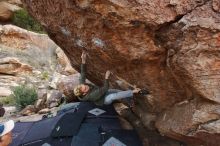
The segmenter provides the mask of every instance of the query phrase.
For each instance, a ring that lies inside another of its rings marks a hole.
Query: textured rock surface
[[[38,97],[37,95],[38,99],[35,103],[34,105],[35,107],[38,111],[46,107],[47,95],[47,90],[45,89],[39,89],[37,92]]]
[[[44,50],[46,54],[46,51],[48,51],[48,48],[52,48],[56,49],[57,47],[55,43],[46,35],[44,34],[40,34],[25,30],[16,26],[10,25],[0,25],[0,43],[8,47],[24,50],[25,49],[34,48]],[[36,55],[38,55],[37,53]]]
[[[220,100],[219,80],[220,74],[220,51],[219,34],[220,26],[219,28],[220,15],[212,10],[212,3],[209,2],[205,5],[197,8],[193,11],[183,17],[176,23],[172,25],[167,29],[162,29],[158,35],[161,41],[161,43],[168,51],[167,65],[174,76],[179,83],[185,90],[186,96],[189,100],[182,101],[183,105],[179,107],[173,107],[172,112],[165,112],[164,118],[157,123],[157,127],[163,132],[166,131],[165,133],[178,138],[184,136],[186,141],[192,141],[198,138],[201,145],[217,145],[219,142],[219,126],[220,113],[218,112]],[[179,136],[176,135],[177,132]]]
[[[0,87],[10,88],[24,83],[33,84],[39,88],[46,88],[49,86],[49,82],[52,82],[54,87],[56,88],[56,83],[60,76],[64,76],[66,75],[61,75],[56,72],[59,72],[69,74],[75,71],[71,68],[67,58],[61,51],[55,51],[60,49],[47,35],[43,34],[39,34],[29,31],[23,29],[12,25],[0,25]],[[62,64],[59,60],[63,60]],[[60,69],[59,66],[63,66]]]
[[[118,87],[120,84],[119,77],[132,84],[142,88],[148,88],[152,95],[144,98],[140,98],[136,100],[136,112],[141,121],[145,122],[144,118],[147,112],[152,112],[157,115],[157,128],[163,134],[179,140],[191,143],[212,146],[216,146],[215,139],[219,144],[219,113],[214,111],[220,104],[219,78],[220,74],[220,38],[220,27],[219,0],[130,0],[108,0],[104,1],[100,0],[77,0],[73,1],[69,0],[23,0],[27,8],[32,15],[39,20],[46,29],[52,39],[64,50],[74,67],[78,70],[81,60],[80,56],[83,49],[86,49],[89,54],[88,69],[88,79],[101,86],[104,73],[107,69],[113,70],[115,76],[111,81],[111,86]],[[179,105],[181,108],[175,107]]]
[[[0,88],[0,97],[6,97],[10,95],[11,95],[12,92],[11,91],[9,88],[1,87]]]
[[[216,146],[219,144],[219,140],[220,136],[219,134],[220,130],[220,105],[218,104],[213,104],[208,102],[202,101],[193,100],[193,101],[183,103],[183,104],[178,105],[174,106],[171,110],[166,111],[158,120],[156,124],[162,134],[166,133],[165,134],[170,137],[176,138],[180,140],[183,140],[187,142],[192,143],[199,145]],[[194,138],[196,137],[197,139]],[[206,140],[209,139],[211,140]]]
[[[213,0],[213,9],[218,12],[220,12],[220,1],[216,0]]]
[[[60,72],[62,74],[69,75],[77,73],[72,67],[69,60],[66,55],[61,48],[58,47],[56,50],[57,59],[59,63],[61,69]]]
[[[0,121],[7,119],[22,120],[37,120],[41,119],[42,115],[35,115],[31,116],[29,115],[36,114],[38,111],[45,114],[46,110],[40,111],[45,108],[50,107],[49,111],[54,111],[53,106],[58,106],[61,101],[62,93],[53,90],[48,86],[51,85],[56,89],[56,84],[59,78],[66,76],[58,73],[59,72],[67,74],[74,73],[67,58],[54,42],[45,34],[39,34],[28,31],[12,25],[0,25],[0,97],[5,97],[0,100],[6,104],[7,104],[6,99],[12,92],[13,87],[18,86],[21,84],[26,84],[32,86],[34,85],[38,91],[38,99],[33,106],[32,104],[22,111],[21,116],[14,108],[12,110],[4,105],[6,109],[6,113],[4,117],[0,119]],[[21,117],[22,115],[26,115],[31,117]],[[63,66],[60,69],[59,66]],[[54,91],[52,92],[52,94],[50,90]]]
[[[29,65],[23,63],[18,60],[18,58],[7,57],[5,58],[0,59],[0,73],[3,74],[14,75],[24,72],[32,72],[32,67]]]
[[[60,105],[62,98],[62,93],[60,91],[56,90],[50,90],[47,95],[47,102],[46,100],[47,104],[47,107],[52,108]]]
[[[16,1],[12,0],[13,1],[0,1],[0,22],[8,21],[12,18],[14,10],[15,11],[21,9],[19,6],[16,6],[22,3],[20,1]]]
[[[29,105],[27,106],[21,111],[20,112],[21,115],[26,116],[32,115],[35,114],[36,110],[35,106],[33,105]]]

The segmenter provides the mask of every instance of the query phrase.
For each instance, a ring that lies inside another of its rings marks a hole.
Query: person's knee
[[[111,104],[112,102],[112,100],[105,99],[104,104],[107,105]]]
[[[104,104],[108,105],[112,103],[113,102],[112,97],[113,96],[107,96],[106,98],[105,96]]]

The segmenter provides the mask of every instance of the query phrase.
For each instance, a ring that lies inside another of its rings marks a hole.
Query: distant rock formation
[[[0,1],[0,22],[10,21],[12,19],[14,11],[19,10],[22,8],[20,7],[22,4],[20,0],[2,0],[4,1]]]
[[[6,57],[4,58],[0,58],[0,74],[13,75],[15,75],[21,73],[28,72],[32,72],[32,70],[33,70],[31,66],[20,62],[18,58],[10,57]]]
[[[21,28],[11,25],[0,25],[0,98],[6,98],[12,94],[13,87],[18,86],[24,84],[30,85],[36,87],[38,93],[38,99],[35,104],[29,106],[20,113],[23,115],[31,115],[37,113],[43,109],[48,108],[48,110],[43,110],[43,112],[48,111],[56,106],[58,106],[63,98],[63,92],[57,90],[57,86],[58,82],[64,77],[71,76],[77,72],[72,68],[70,63],[68,59],[60,48],[45,34],[40,34],[25,30]],[[6,108],[6,116],[10,116],[10,112],[7,111],[8,109]],[[41,91],[47,92],[42,94]]]
[[[66,55],[61,48],[58,47],[56,50],[57,59],[61,68],[60,71],[60,73],[67,75],[69,75],[77,73],[72,67],[69,60]]]

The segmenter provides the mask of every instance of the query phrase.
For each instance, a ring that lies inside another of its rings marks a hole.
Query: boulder
[[[36,110],[35,106],[33,105],[29,105],[27,106],[21,111],[20,112],[21,115],[24,116],[29,116],[35,114]]]
[[[35,59],[42,59],[39,53],[42,51],[46,57],[50,57],[52,56],[56,57],[53,54],[58,46],[45,34],[41,34],[26,30],[16,26],[12,25],[0,25],[0,36],[1,44],[6,46],[12,48],[19,50],[25,50],[29,51],[29,49],[32,49],[33,53],[39,57]],[[34,51],[35,49],[35,53]]]
[[[162,114],[158,120],[157,121],[156,125],[157,127],[163,135],[166,135],[173,138],[186,141],[188,143],[194,143],[192,144],[197,145],[218,146],[215,144],[219,143],[220,134],[219,136],[220,128],[220,106],[219,104],[215,104],[206,101],[192,100],[193,101],[186,102],[179,104],[176,105],[171,109]],[[211,140],[206,140],[209,139]]]
[[[56,90],[50,90],[47,95],[47,102],[46,100],[48,108],[51,108],[59,106],[62,100],[62,93],[60,91]]]
[[[57,89],[57,85],[59,81],[60,80],[66,76],[64,75],[63,75],[57,72],[54,72],[52,77],[52,81],[50,82],[49,86],[54,89]]]
[[[18,84],[24,82],[25,78],[21,77],[14,76],[8,75],[0,75],[0,86],[3,87],[10,89],[8,88],[18,86]]]
[[[40,110],[46,107],[46,103],[45,105],[46,100],[44,101],[43,99],[40,99],[36,100],[36,101],[34,105],[37,110]]]
[[[0,20],[2,21],[6,21],[11,19],[13,15],[13,12],[8,8],[6,4],[8,3],[2,2],[0,4],[0,11],[1,9],[0,14]]]
[[[7,97],[11,95],[12,93],[12,92],[10,88],[0,87],[0,97]]]
[[[22,7],[23,5],[21,1],[22,0],[7,0],[8,3],[18,6]]]
[[[216,0],[212,0],[213,9],[218,12],[220,12],[220,1]]]
[[[37,88],[49,88],[49,82],[53,72],[57,72],[55,67],[59,64],[57,58],[55,51],[58,47],[46,34],[40,34],[25,30],[16,26],[10,25],[0,25],[0,83],[0,87],[8,88],[12,87],[17,86],[24,83],[30,84],[34,84]],[[53,87],[56,88],[56,83],[59,78],[54,78]],[[40,101],[37,102],[40,103]]]
[[[40,89],[37,91],[38,97],[38,99],[35,103],[35,108],[39,110],[40,110],[46,107],[47,95],[47,90],[45,89]]]
[[[59,63],[59,64],[61,67],[60,73],[62,74],[69,75],[77,73],[72,67],[69,60],[66,55],[61,48],[58,47],[56,50],[57,59]]]
[[[0,23],[2,20],[2,22],[11,20],[11,19],[13,16],[13,12],[17,10],[19,10],[22,8],[18,6],[10,3],[11,2],[1,1],[0,2]],[[14,3],[13,1],[12,3]]]
[[[39,89],[37,93],[38,95],[38,99],[43,99],[43,100],[47,99],[47,89]]]
[[[123,0],[118,1],[112,0],[101,1],[93,0],[80,0],[76,1],[54,0],[39,0],[35,1],[29,0],[22,0],[28,10],[46,29],[50,37],[63,49],[70,61],[73,67],[78,71],[80,70],[81,56],[82,50],[86,50],[88,54],[87,69],[87,76],[89,80],[96,84],[102,86],[105,72],[110,69],[114,74],[110,80],[111,87],[126,89],[131,88],[135,86],[149,89],[151,95],[135,99],[135,107],[134,111],[139,118],[134,116],[138,124],[146,128],[151,125],[152,121],[156,120],[156,127],[163,135],[189,143],[197,145],[216,146],[214,142],[219,143],[218,136],[220,132],[217,127],[219,122],[219,113],[214,112],[220,103],[220,92],[219,87],[220,77],[220,58],[219,53],[220,49],[219,4],[218,0],[154,0],[137,0],[133,1]],[[120,86],[122,82],[127,83],[128,87]],[[57,19],[57,15],[61,15],[63,19]],[[65,88],[73,89],[69,85],[61,88]],[[146,117],[147,113],[152,113],[152,116]],[[181,109],[177,108],[176,105],[180,105]],[[146,137],[149,135],[141,135]],[[181,117],[181,120],[176,120]]]
[[[46,114],[50,112],[50,109],[48,108],[44,108],[46,109],[41,109],[43,110],[38,111],[38,114]]]
[[[27,72],[32,72],[32,67],[30,65],[20,62],[18,58],[11,57],[7,57],[5,58],[1,58],[0,61],[0,73],[3,74],[14,75]]]

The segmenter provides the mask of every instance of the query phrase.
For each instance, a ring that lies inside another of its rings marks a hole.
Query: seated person
[[[77,96],[80,101],[89,101],[93,102],[98,105],[104,105],[102,104],[108,105],[110,104],[114,101],[119,99],[130,98],[134,95],[132,94],[138,93],[142,90],[138,88],[137,88],[133,90],[121,91],[122,90],[113,89],[109,89],[109,77],[111,73],[110,71],[107,71],[105,75],[105,79],[104,86],[102,87],[98,87],[94,85],[86,83],[85,81],[86,79],[86,52],[83,52],[81,57],[82,59],[81,69],[80,84],[74,88],[74,95]]]
[[[10,121],[3,123],[5,124],[0,124],[0,146],[9,146],[9,145],[12,141],[12,134],[11,130],[12,131],[14,127],[14,121],[12,120],[8,120]]]

